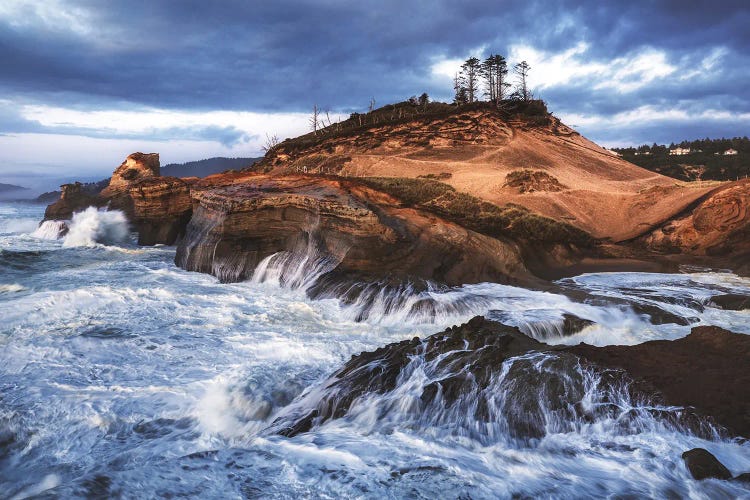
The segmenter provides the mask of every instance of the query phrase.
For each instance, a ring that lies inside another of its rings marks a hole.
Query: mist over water
[[[510,359],[499,369],[491,388],[500,415],[489,424],[472,414],[470,397],[453,407],[418,413],[410,403],[425,384],[443,375],[423,360],[413,359],[393,393],[372,395],[357,403],[344,418],[327,422],[291,439],[275,435],[269,427],[275,419],[310,404],[328,377],[355,354],[393,342],[431,334],[482,313],[551,343],[629,344],[687,335],[693,325],[713,324],[750,334],[750,311],[724,311],[711,306],[710,297],[723,293],[750,293],[750,281],[730,274],[706,272],[668,275],[632,273],[590,274],[562,281],[560,285],[591,294],[587,304],[560,295],[488,283],[449,289],[434,286],[347,304],[332,298],[311,301],[304,292],[310,284],[295,266],[303,262],[288,255],[269,257],[248,283],[222,284],[212,276],[182,271],[174,265],[174,247],[137,248],[121,213],[90,210],[74,216],[64,237],[58,227],[37,228],[44,207],[16,204],[0,205],[0,498],[22,498],[45,492],[64,498],[90,495],[138,497],[181,495],[213,498],[330,496],[335,497],[497,498],[515,495],[569,497],[619,495],[710,498],[750,495],[740,483],[690,480],[679,455],[696,446],[708,448],[735,474],[750,470],[750,444],[698,437],[646,410],[649,402],[631,401],[603,391],[597,377],[543,356]],[[568,377],[567,393],[593,407],[605,399],[615,400],[618,408],[583,423],[563,412],[547,411],[542,373]],[[503,424],[503,409],[518,397],[518,390],[537,391],[544,432],[534,440],[515,439]],[[651,317],[628,304],[651,305],[678,316],[693,318],[692,325],[653,324]],[[565,313],[596,322],[571,337],[555,333]],[[515,389],[513,374],[522,369],[536,374],[537,384]],[[307,261],[303,265],[315,271],[324,269],[325,263]]]

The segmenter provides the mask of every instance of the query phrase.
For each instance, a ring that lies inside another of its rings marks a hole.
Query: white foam
[[[42,222],[31,234],[32,237],[48,240],[54,240],[59,239],[68,228],[68,221],[56,220],[48,220]]]
[[[26,234],[34,231],[37,226],[37,220],[32,218],[14,218],[16,219],[2,220],[0,222],[0,233],[11,234]]]
[[[125,242],[131,234],[126,217],[121,211],[111,211],[101,210],[94,207],[89,207],[81,212],[74,213],[70,225],[69,230],[64,239],[63,246],[67,247],[86,246],[93,246],[97,244],[117,244]]]
[[[15,283],[10,283],[12,284],[0,284],[0,293],[14,293],[26,290],[27,289],[23,286],[19,284]]]

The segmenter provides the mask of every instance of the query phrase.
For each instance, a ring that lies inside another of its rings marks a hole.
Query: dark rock
[[[687,451],[681,454],[687,468],[695,479],[700,480],[711,478],[722,479],[724,480],[733,478],[730,472],[714,455],[702,448],[697,448]]]
[[[750,484],[750,472],[745,473],[740,474],[732,479],[736,481]]]
[[[442,404],[449,405],[476,388],[487,386],[496,370],[502,366],[503,361],[511,357],[537,350],[547,346],[526,336],[515,328],[488,321],[481,317],[475,317],[465,325],[449,328],[422,341],[417,337],[354,356],[342,369],[332,375],[323,391],[323,395],[312,409],[308,408],[289,418],[275,422],[279,434],[290,436],[307,431],[315,425],[344,416],[356,399],[368,393],[382,394],[394,390],[402,372],[414,357],[424,353],[425,362],[437,361],[436,371],[446,374],[443,378],[425,387],[420,399],[425,406],[433,402],[437,394],[441,394]],[[519,425],[512,427],[525,437],[538,436],[543,430],[536,425],[521,424],[519,417]],[[487,416],[480,403],[479,416]]]
[[[725,310],[732,310],[737,311],[750,309],[750,296],[737,294],[724,294],[715,296],[710,299],[710,304]]]
[[[616,346],[596,347],[583,344],[566,348],[571,352],[603,367],[624,369],[631,377],[643,381],[655,391],[661,393],[668,404],[694,408],[699,414],[712,417],[716,423],[727,428],[734,435],[750,437],[750,370],[748,366],[750,358],[750,336],[731,332],[717,327],[702,326],[693,328],[688,336],[672,341],[663,340],[651,341],[632,346]]]
[[[638,314],[644,314],[650,316],[650,322],[655,325],[660,325],[670,323],[687,326],[694,322],[697,322],[697,319],[687,318],[673,314],[657,306],[649,304],[637,303],[632,303],[631,305],[634,311]]]
[[[587,319],[581,318],[575,315],[566,312],[563,316],[563,320],[562,331],[564,336],[570,336],[580,332],[589,326],[594,325],[595,322]]]
[[[79,212],[91,206],[99,207],[104,205],[105,201],[97,195],[93,195],[87,192],[83,188],[83,184],[76,182],[71,184],[65,184],[61,186],[61,194],[60,199],[48,206],[45,211],[44,220],[70,220],[74,212]]]
[[[520,439],[539,438],[560,422],[592,422],[602,417],[617,418],[624,429],[638,429],[644,412],[674,427],[688,430],[699,436],[711,437],[717,428],[735,436],[750,435],[750,371],[746,368],[750,353],[750,336],[730,332],[714,327],[697,327],[687,337],[672,341],[653,341],[633,346],[551,346],[528,337],[516,329],[478,316],[464,325],[452,327],[424,339],[414,338],[356,355],[310,396],[294,403],[271,426],[272,432],[292,437],[329,420],[344,417],[357,400],[365,396],[384,395],[382,411],[389,411],[388,396],[413,367],[418,366],[429,376],[412,411],[429,413],[430,417],[462,414],[467,421],[495,422],[499,419],[506,423],[508,436]],[[649,407],[635,408],[626,414],[616,405],[604,401],[590,408],[581,403],[585,391],[579,367],[581,361],[600,374],[600,390],[626,387],[633,401],[649,401]],[[491,384],[498,383],[500,370],[505,370],[500,386],[486,390]],[[665,405],[677,407],[678,411],[665,409]],[[495,397],[498,391],[504,395],[500,401]],[[539,362],[544,362],[544,370],[539,369]],[[547,415],[557,415],[550,422]],[[513,357],[513,363],[503,364]]]

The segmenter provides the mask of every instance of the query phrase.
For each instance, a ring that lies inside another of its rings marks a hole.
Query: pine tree
[[[528,73],[530,69],[530,65],[526,61],[522,61],[514,66],[514,70],[518,77],[518,87],[516,92],[521,100],[526,101],[530,100],[531,95],[528,89],[527,81]]]
[[[469,103],[475,102],[477,100],[478,90],[478,86],[480,75],[481,63],[479,59],[475,57],[468,58],[461,67],[461,75],[460,77],[462,86],[466,91],[466,95]]]
[[[492,102],[497,103],[504,99],[506,89],[509,85],[506,80],[508,71],[507,67],[507,63],[504,57],[500,55],[490,55],[481,65],[481,76],[484,78],[486,87],[486,94]]]

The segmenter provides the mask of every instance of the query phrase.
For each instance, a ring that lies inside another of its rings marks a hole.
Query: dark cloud
[[[555,110],[606,115],[645,105],[692,107],[746,112],[750,107],[750,97],[740,89],[750,88],[750,64],[745,54],[750,53],[750,8],[747,1],[655,1],[643,0],[612,2],[559,0],[543,1],[362,1],[203,1],[87,0],[64,2],[63,14],[79,19],[82,27],[66,29],[24,12],[24,22],[16,23],[0,20],[0,90],[4,95],[50,105],[112,109],[132,105],[195,110],[225,109],[263,111],[300,111],[314,103],[340,110],[362,109],[373,95],[381,104],[422,92],[448,99],[451,89],[431,76],[430,70],[437,57],[461,58],[481,46],[506,54],[512,44],[525,44],[549,53],[561,52],[583,41],[591,47],[585,56],[604,62],[647,48],[665,51],[671,64],[697,64],[713,50],[721,47],[726,53],[707,78],[657,80],[627,95],[614,89],[595,89],[594,82],[584,79],[541,90]],[[246,139],[241,131],[210,129],[186,132],[191,138],[201,135],[230,145]],[[37,125],[20,122],[15,132]],[[718,127],[701,134],[719,134]],[[3,129],[12,129],[9,118]]]

